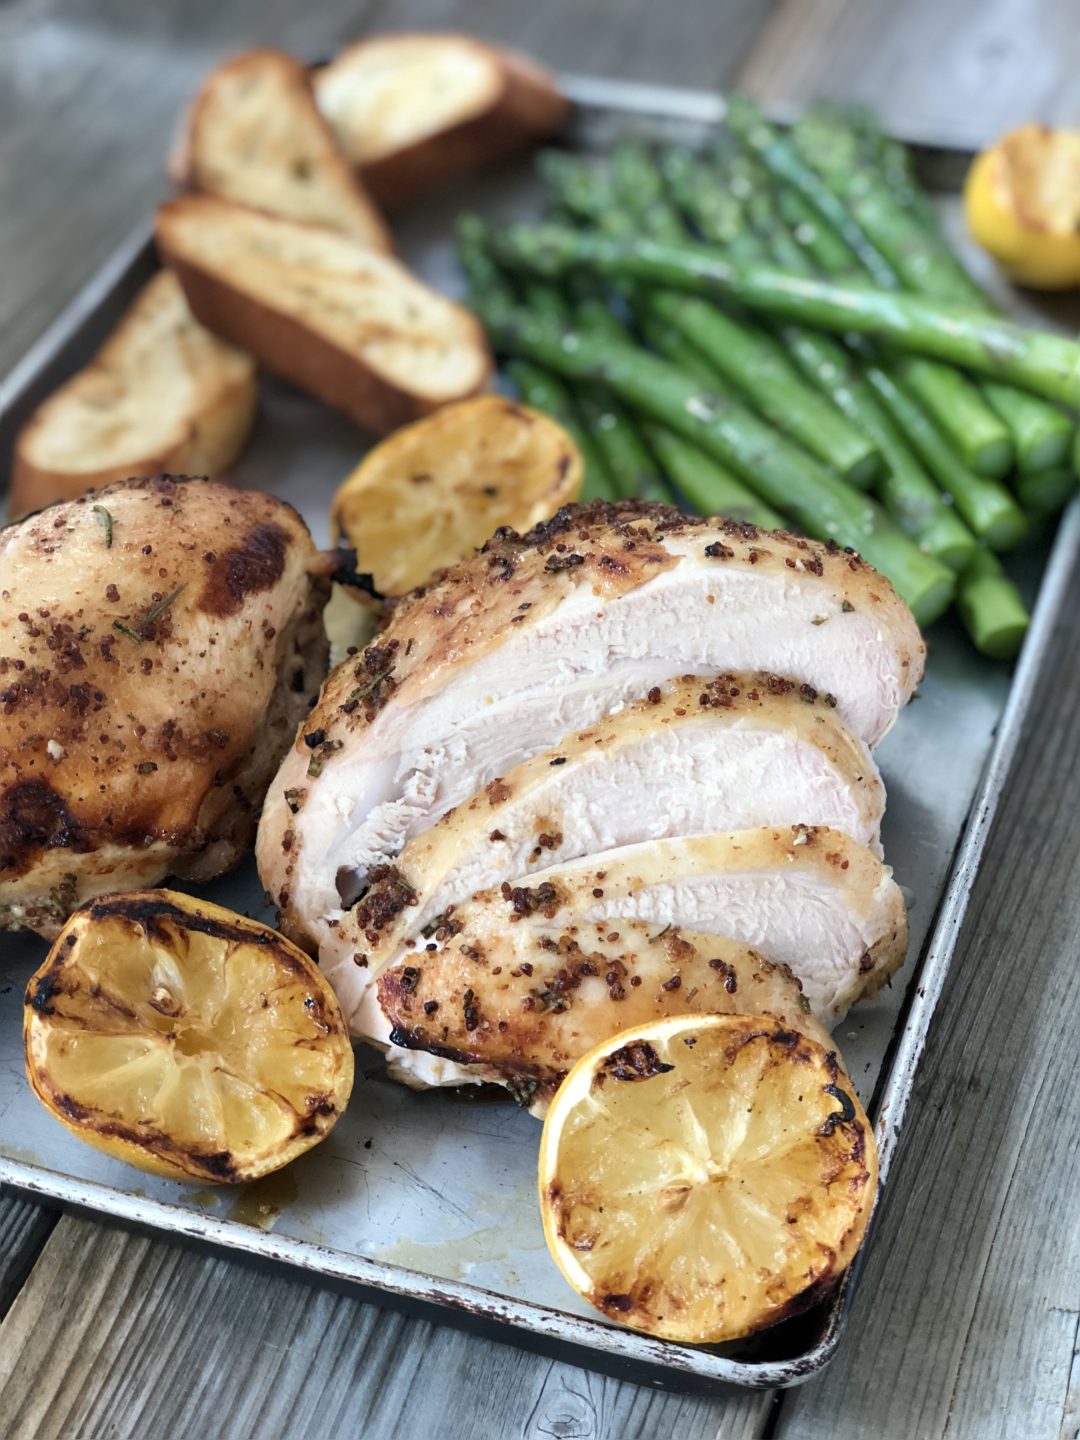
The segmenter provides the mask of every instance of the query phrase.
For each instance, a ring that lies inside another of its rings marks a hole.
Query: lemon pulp
[[[186,896],[159,891],[101,898],[73,916],[28,988],[25,1032],[28,1073],[39,1099],[81,1138],[146,1169],[207,1180],[243,1181],[277,1168],[326,1134],[348,1098],[353,1074],[351,1045],[335,999],[316,968],[301,952],[266,927]]]
[[[859,1246],[876,1186],[876,1159],[870,1126],[834,1056],[810,1039],[755,1016],[676,1017],[623,1034],[578,1062],[554,1100],[545,1125],[540,1164],[541,1205],[549,1247],[573,1288],[612,1318],[666,1338],[703,1342],[736,1338],[795,1311],[843,1270]]]

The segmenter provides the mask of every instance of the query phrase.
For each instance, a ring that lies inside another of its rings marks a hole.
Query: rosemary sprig
[[[169,595],[153,605],[148,609],[139,627],[142,631],[173,604],[186,587],[186,581],[182,583]]]
[[[113,518],[110,511],[104,506],[100,504],[95,504],[92,508],[93,512],[101,518],[105,531],[105,541],[107,549],[111,549],[113,542]]]
[[[134,629],[118,619],[112,622],[113,628],[136,643],[141,644],[147,638],[144,630],[173,604],[186,587],[186,582],[182,582],[173,592],[148,608]]]
[[[112,628],[133,641],[138,644],[142,644],[144,637],[131,628],[123,622],[115,619],[112,623]]]

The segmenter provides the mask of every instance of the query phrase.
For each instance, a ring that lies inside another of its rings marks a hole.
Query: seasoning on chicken
[[[438,963],[449,955],[460,924],[485,926],[490,934],[558,919],[565,930],[568,914],[617,934],[627,920],[641,921],[659,932],[667,926],[725,936],[792,970],[816,1019],[830,1029],[856,1000],[874,995],[902,963],[908,939],[904,900],[887,866],[840,831],[799,825],[649,842],[588,856],[474,896],[463,908],[451,907],[416,936],[416,953],[433,944],[426,983],[438,998]],[[383,1042],[388,1038],[383,1013],[370,997],[381,978],[354,964],[338,961],[325,968],[353,1034]],[[478,1013],[500,997],[506,982],[484,963],[470,983]],[[525,1043],[512,1020],[503,1035],[508,1046]],[[454,1083],[431,1077],[428,1067],[421,1067],[422,1083]],[[619,1018],[608,1015],[606,1022],[612,1032],[619,1028]],[[420,963],[398,956],[397,968]],[[490,915],[480,923],[474,917],[485,907]],[[518,1012],[517,1022],[529,1026],[528,1015]],[[597,1028],[590,1044],[605,1037]]]
[[[773,962],[791,966],[816,1017],[830,1029],[857,999],[873,997],[903,962],[907,943],[907,919],[902,896],[889,867],[840,831],[801,825],[668,840],[601,853],[530,876],[526,887],[508,886],[501,890],[503,922],[536,905],[538,894],[553,891],[588,920],[642,919],[658,926],[669,924],[727,935],[758,950]]]
[[[386,865],[320,946],[323,965],[348,964],[361,954],[371,975],[395,959],[433,918],[485,888],[582,856],[650,840],[800,823],[838,828],[880,855],[879,830],[886,799],[876,764],[864,745],[850,737],[824,700],[800,693],[799,684],[774,675],[725,675],[712,680],[684,676],[500,777],[408,842],[392,865]]]
[[[506,1086],[535,1113],[542,1116],[556,1088],[577,1059],[614,1033],[667,1015],[741,1013],[768,1016],[832,1049],[830,1038],[813,1017],[797,980],[786,966],[772,964],[750,948],[724,937],[638,921],[583,921],[571,905],[563,908],[556,901],[520,916],[517,925],[506,925],[505,906],[480,899],[460,907],[439,931],[434,950],[423,946],[383,974],[364,1005],[369,1036],[390,1045],[390,1073],[408,1085],[489,1081]]]
[[[696,519],[662,506],[628,503],[567,508],[525,536],[500,534],[479,554],[404,601],[375,645],[334,672],[269,792],[258,841],[260,871],[290,937],[315,948],[327,940],[376,867],[392,862],[409,838],[512,768],[677,676],[757,669],[790,677],[822,697],[856,738],[873,745],[889,728],[921,677],[925,649],[912,615],[885,579],[851,552],[729,521]]]
[[[329,585],[305,524],[291,507],[275,498],[204,481],[159,477],[130,480],[53,507],[0,532],[0,928],[29,928],[50,939],[80,902],[101,892],[153,885],[170,873],[201,881],[234,866],[250,843],[265,789],[324,675],[327,648],[320,616]]]

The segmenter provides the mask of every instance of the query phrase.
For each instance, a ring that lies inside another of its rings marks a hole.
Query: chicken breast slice
[[[573,908],[548,905],[507,926],[505,902],[497,895],[461,906],[436,941],[384,972],[368,1001],[369,1031],[380,1030],[390,1054],[389,1073],[407,1085],[492,1082],[502,1084],[539,1116],[576,1059],[619,1031],[671,1014],[747,1013],[766,1016],[833,1049],[829,1036],[813,1017],[798,982],[787,967],[772,964],[750,948],[728,938],[634,921],[583,921]]]
[[[599,503],[567,509],[526,536],[499,535],[485,550],[402,603],[376,644],[334,672],[268,794],[257,845],[260,872],[288,935],[313,949],[325,942],[346,912],[336,881],[343,874],[350,891],[375,867],[394,859],[408,840],[505,772],[679,675],[759,669],[790,676],[834,702],[838,716],[856,738],[872,745],[886,732],[922,674],[925,649],[911,613],[884,579],[851,552],[728,521],[698,519],[661,506]]]
[[[506,773],[410,841],[392,866],[383,866],[320,947],[324,966],[361,959],[370,976],[395,960],[436,916],[477,892],[564,861],[650,840],[799,823],[839,828],[880,856],[879,830],[886,796],[874,759],[840,724],[833,707],[777,675],[727,675],[711,680],[683,677]],[[355,899],[339,875],[338,887],[347,903]]]
[[[0,928],[28,928],[53,939],[69,913],[87,898],[106,891],[155,885],[170,873],[204,880],[236,864],[250,845],[265,790],[324,676],[327,648],[320,615],[330,586],[306,526],[292,506],[272,497],[206,481],[159,476],[127,481],[42,511],[0,531]]]
[[[908,943],[904,901],[890,871],[870,851],[836,830],[800,825],[655,841],[594,855],[476,894],[464,907],[467,917],[478,904],[490,908],[495,926],[509,931],[538,913],[548,920],[575,914],[584,923],[599,923],[618,931],[625,920],[642,921],[657,932],[669,926],[727,937],[792,970],[817,1020],[831,1029],[856,1000],[874,995],[903,963]],[[325,966],[354,1036],[386,1044],[389,1038],[383,1013],[373,998],[382,977],[346,959]],[[420,954],[426,942],[435,953],[457,934],[460,907],[453,907],[420,932],[413,949]],[[434,1077],[425,1069],[423,1083],[456,1083]],[[394,965],[407,963],[399,954]]]
[[[502,886],[504,922],[545,904],[551,892],[593,922],[631,918],[727,935],[793,970],[816,1017],[831,1029],[856,1000],[876,994],[903,962],[908,944],[905,902],[888,866],[841,832],[799,824],[716,835],[668,840],[607,852],[533,875],[526,886]]]

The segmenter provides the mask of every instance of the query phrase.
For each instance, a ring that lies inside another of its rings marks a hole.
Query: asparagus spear
[[[515,359],[506,364],[506,373],[524,402],[551,416],[567,431],[582,456],[584,474],[581,496],[583,500],[616,498],[617,492],[605,459],[585,428],[563,381],[528,359]],[[488,255],[486,226],[478,217],[464,216],[459,222],[457,234],[459,262],[465,274],[472,304],[495,303],[507,306],[513,304],[514,296],[505,278]]]
[[[756,525],[765,530],[786,528],[786,522],[778,512],[761,500],[712,456],[668,427],[647,420],[643,425],[649,442],[671,480],[696,512],[706,515],[719,515]]]
[[[506,362],[505,370],[522,400],[535,409],[543,411],[557,421],[570,436],[581,454],[584,467],[584,477],[581,495],[583,501],[598,499],[614,500],[618,493],[604,457],[584,426],[565,385],[559,378],[529,360],[516,359]]]
[[[670,500],[654,459],[625,409],[606,387],[599,385],[581,387],[576,397],[577,407],[593,444],[602,457],[605,470],[618,497]],[[569,326],[572,311],[563,296],[554,287],[532,280],[524,288],[524,299],[534,313]]]
[[[916,176],[910,152],[906,146],[885,133],[881,128],[873,111],[865,107],[858,107],[857,111],[851,114],[851,119],[860,129],[869,154],[879,166],[887,184],[900,201],[917,216],[929,231],[940,233],[938,215],[929,197]]]
[[[602,380],[628,403],[685,436],[732,469],[808,534],[860,549],[867,559],[889,578],[922,623],[928,623],[947,608],[955,586],[951,571],[921,552],[872,500],[856,492],[740,405],[704,390],[678,369],[632,345],[565,330],[544,319],[495,304],[480,307],[494,344],[505,351],[530,358],[576,381]]]
[[[655,460],[637,427],[625,409],[605,387],[587,386],[577,396],[578,407],[593,442],[602,455],[612,479],[614,489],[619,498],[655,500],[671,503],[672,497],[664,483]]]
[[[869,120],[864,119],[861,132],[836,106],[816,106],[793,127],[792,138],[799,153],[849,209],[859,227],[902,282],[915,293],[995,314],[995,308],[952,253],[936,224],[927,220],[928,201],[913,203],[914,197],[921,194],[909,169],[907,185],[897,193],[875,164],[866,164],[863,157]],[[984,396],[1014,438],[1018,467],[1025,472],[1060,464],[1068,452],[1072,428],[1065,416],[1049,403],[994,381],[984,385]]]
[[[700,349],[723,378],[746,396],[760,415],[799,442],[854,485],[865,489],[880,471],[880,459],[873,441],[855,427],[834,405],[806,383],[773,338],[752,321],[736,317],[692,296],[655,294],[650,301],[670,323],[679,328]],[[660,240],[686,240],[687,228],[667,196],[663,180],[645,147],[625,143],[615,148],[612,167],[615,195],[629,218],[630,228],[638,228]]]
[[[987,409],[994,410],[987,395],[981,394],[961,372],[939,362],[911,356],[909,360],[909,378],[923,406],[972,469],[986,466],[986,456],[991,457],[992,466],[1001,459],[1001,429],[988,422]],[[826,276],[849,280],[857,258],[840,237],[825,224],[799,192],[785,186],[778,191],[777,203],[778,212],[800,248]],[[984,392],[994,383],[984,382]],[[1022,393],[1011,389],[1010,395]]]
[[[955,569],[962,569],[975,549],[975,539],[951,507],[946,505],[898,426],[850,352],[841,343],[831,337],[789,326],[783,332],[791,354],[810,378],[832,393],[835,403],[846,408],[852,419],[874,438],[885,461],[885,471],[875,487],[879,500],[924,551],[933,554]],[[778,265],[794,274],[813,274],[811,263],[780,221],[772,195],[759,177],[738,167],[728,172],[730,192],[748,188],[747,212],[766,239],[757,258],[770,257]],[[704,166],[686,203],[693,203],[716,187],[715,179]]]
[[[743,97],[732,97],[728,124],[782,183],[787,192],[786,205],[798,217],[793,219],[817,253],[817,261],[824,274],[850,280],[865,275],[879,288],[899,289],[902,281],[894,268],[866,235],[840,199],[803,159],[790,141],[767,122],[754,105]],[[920,359],[919,387],[924,404],[970,466],[981,474],[1003,475],[1012,463],[1013,451],[1008,429],[980,392],[963,376],[936,361]],[[836,224],[843,214],[846,224]]]
[[[1011,658],[1018,653],[1029,625],[1030,619],[1019,593],[1005,574],[993,553],[987,550],[978,550],[960,579],[957,595],[957,607],[964,624],[980,652],[997,659]]]
[[[656,242],[646,237],[635,241],[577,232],[554,226],[518,226],[502,231],[494,242],[497,258],[508,266],[558,279],[578,269],[619,282],[627,281],[734,299],[750,308],[804,325],[842,333],[864,333],[902,350],[931,355],[991,376],[1015,382],[1073,407],[1080,405],[1080,344],[1060,336],[1040,332],[955,306],[931,303],[920,297],[787,275],[773,269],[731,264],[701,245]]]
[[[816,269],[828,277],[846,280],[862,273],[857,255],[846,243],[822,218],[801,192],[789,185],[780,182],[776,188],[778,213],[790,230],[795,241],[808,253]]]
[[[785,518],[762,500],[713,455],[676,432],[652,421],[649,437],[675,482],[695,507],[708,514],[722,514],[749,521],[766,529],[785,528]],[[709,393],[717,393],[717,380],[711,366],[680,331],[642,306],[638,315],[646,340],[657,352]]]
[[[677,433],[644,416],[640,422],[646,441],[667,475],[696,509],[705,514],[720,514],[746,521],[767,529],[783,527],[784,519],[712,457]],[[605,303],[596,295],[586,295],[580,298],[576,307],[577,319],[591,334],[625,343],[630,342],[627,332]],[[696,377],[702,380],[701,369],[708,373],[708,368],[695,352],[687,358],[691,366],[701,366]]]
[[[707,514],[722,514],[746,520],[767,529],[784,527],[784,519],[714,457],[674,430],[646,418],[642,423],[649,443],[670,477],[694,507]],[[633,234],[636,227],[617,200],[610,171],[560,151],[546,151],[537,156],[537,168],[559,205],[580,221],[614,234]],[[668,357],[702,386],[714,391],[719,381],[703,355],[673,330],[668,337],[678,354]],[[582,320],[588,330],[626,343],[629,339],[612,312],[594,302],[582,303]]]
[[[1075,495],[1077,488],[1077,474],[1068,464],[1029,474],[1018,474],[1013,481],[1013,488],[1018,500],[1025,510],[1037,516],[1056,515]]]
[[[1025,539],[1029,528],[1027,519],[1008,492],[999,482],[977,475],[965,467],[933,424],[923,413],[913,398],[894,377],[876,368],[867,378],[899,427],[903,430],[924,462],[955,501],[959,513],[975,535],[996,550],[1012,548]]]
[[[879,405],[880,418],[886,428],[877,439],[891,471],[878,492],[888,509],[921,538],[924,547],[960,571],[958,586],[958,609],[973,642],[982,652],[1004,658],[1016,653],[1030,621],[1018,591],[992,556],[976,551],[971,533],[951,509],[944,505],[889,411]],[[759,222],[768,221],[774,241],[774,260],[797,273],[806,273],[809,263],[806,252],[786,229],[772,204],[758,200],[756,206]],[[871,354],[862,358],[868,384],[890,388],[893,382]],[[890,432],[900,444],[896,450],[890,445]],[[924,520],[919,516],[919,500],[925,505]],[[951,545],[951,537],[958,531],[959,544]],[[869,352],[869,347],[861,340],[857,348]],[[768,194],[760,185],[754,195]],[[917,423],[925,418],[916,414]]]
[[[786,137],[766,121],[757,107],[744,96],[732,95],[728,100],[725,121],[728,129],[762,159],[769,170],[779,179],[797,190],[830,225],[878,286],[893,288],[895,277],[891,268],[869,242],[843,202],[824,185]]]
[[[882,468],[874,440],[852,424],[842,411],[805,382],[775,339],[751,320],[733,316],[704,301],[682,295],[655,294],[649,303],[670,323],[676,326],[698,347],[723,378],[743,393],[763,417],[792,437],[858,488],[867,488]],[[644,147],[624,143],[615,149],[613,168],[616,195],[638,227],[660,240],[687,240],[687,226],[667,196],[662,175]]]

